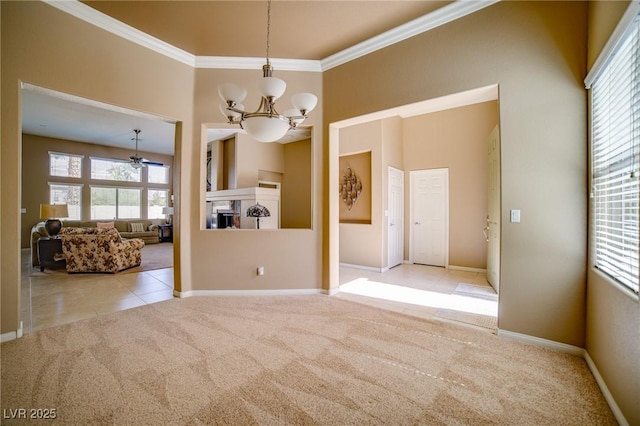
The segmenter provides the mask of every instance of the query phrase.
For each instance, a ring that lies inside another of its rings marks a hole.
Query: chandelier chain
[[[270,36],[271,14],[271,0],[268,0],[267,17],[267,35],[266,56],[266,61],[267,65],[270,65],[269,57],[270,53]]]

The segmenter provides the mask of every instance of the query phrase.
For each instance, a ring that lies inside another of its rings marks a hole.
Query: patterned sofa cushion
[[[67,272],[105,272],[114,273],[129,268],[141,265],[141,250],[144,246],[144,242],[139,239],[123,239],[115,228],[75,228],[63,227],[60,233],[63,251],[66,261]]]

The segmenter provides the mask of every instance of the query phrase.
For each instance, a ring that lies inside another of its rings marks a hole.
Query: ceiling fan
[[[131,139],[135,141],[135,154],[129,157],[131,162],[132,168],[139,169],[148,165],[152,165],[163,166],[163,163],[155,162],[150,161],[138,155],[138,149],[139,135],[142,129],[134,129],[135,137]]]

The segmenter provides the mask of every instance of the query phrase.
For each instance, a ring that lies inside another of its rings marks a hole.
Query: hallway
[[[340,267],[340,291],[335,297],[425,318],[451,322],[495,333],[497,328],[498,296],[487,281],[485,273],[450,269],[416,264],[403,264],[383,273],[345,267]]]

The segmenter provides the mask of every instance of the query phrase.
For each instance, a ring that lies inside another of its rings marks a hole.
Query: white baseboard
[[[323,294],[331,296],[335,295],[341,292],[339,287],[336,288],[328,290],[321,290]]]
[[[586,350],[584,350],[584,358],[598,385],[615,417],[617,421],[620,426],[630,426],[616,402],[613,396],[609,390],[604,380],[600,374],[595,364]]]
[[[195,296],[272,296],[295,295],[306,295],[325,294],[326,290],[318,289],[267,289],[263,290],[193,290],[181,292],[174,290],[173,294],[176,297],[183,298]]]
[[[373,272],[379,272],[379,273],[388,271],[390,269],[388,268],[379,268],[360,265],[350,264],[344,263],[340,263],[339,266],[349,268],[363,270]]]
[[[541,338],[505,330],[498,329],[497,332],[498,336],[512,339],[539,346],[550,348],[561,352],[583,357],[585,352],[583,348],[563,343]]]
[[[470,272],[482,273],[486,273],[487,271],[486,269],[476,268],[466,267],[460,266],[450,265],[449,264],[448,269],[463,271]]]
[[[20,321],[18,330],[5,333],[1,334],[0,337],[0,343],[6,342],[9,341],[14,340],[23,336],[23,321]]]
[[[497,329],[497,336],[509,338],[527,343],[552,349],[581,357],[586,361],[588,367],[595,379],[605,399],[613,413],[617,421],[620,426],[630,426],[620,409],[593,361],[585,349],[575,346],[549,340],[504,330]]]

